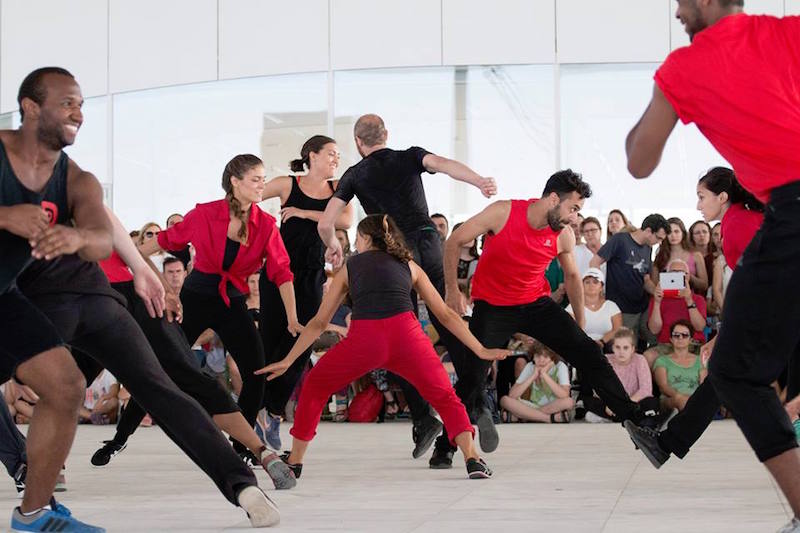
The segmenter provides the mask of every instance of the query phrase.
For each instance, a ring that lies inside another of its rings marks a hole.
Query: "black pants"
[[[800,330],[797,326],[797,318],[800,314],[800,285],[797,281],[800,274],[800,182],[795,182],[772,191],[765,213],[764,222],[745,251],[729,283],[723,309],[722,326],[709,365],[709,378],[720,400],[733,414],[740,428],[760,461],[765,461],[797,446],[796,437],[789,419],[771,385],[798,351],[800,344]]]
[[[25,440],[24,436],[20,433],[9,411],[5,401],[0,396],[0,461],[5,467],[9,475],[13,477],[21,463],[27,463]]]
[[[230,307],[226,306],[219,294],[207,295],[184,288],[181,293],[184,314],[181,326],[189,343],[193,344],[206,329],[212,329],[219,335],[226,349],[236,362],[242,377],[243,384],[238,404],[244,417],[252,427],[255,423],[258,412],[262,406],[266,379],[262,376],[254,375],[254,371],[265,366],[265,357],[262,342],[254,323],[247,311],[244,296],[230,298]],[[235,442],[236,449],[242,452],[245,448],[240,443]]]
[[[252,470],[243,463],[199,404],[179,389],[163,370],[139,326],[121,303],[110,296],[87,294],[57,294],[38,297],[33,301],[50,319],[60,334],[69,344],[91,356],[123,383],[137,400],[158,422],[164,431],[215,483],[227,499],[235,505],[238,492],[246,486],[257,485]]]
[[[151,318],[147,312],[142,300],[136,296],[131,282],[112,284],[112,287],[128,300],[128,310],[142,330],[163,369],[182,391],[198,401],[208,414],[213,415],[237,412],[238,408],[228,392],[222,387],[218,380],[202,371],[177,321],[170,323],[164,318]],[[145,412],[133,397],[120,417],[114,439],[117,443],[122,444],[135,432],[145,415]],[[89,385],[96,376],[86,376]]]
[[[278,287],[270,281],[263,270],[259,279],[260,299],[260,316],[259,329],[266,356],[266,365],[282,360],[291,350],[297,339],[290,334],[287,329],[288,322]],[[326,277],[323,269],[299,269],[294,272],[294,286],[297,314],[299,322],[304,325],[312,319],[319,309],[322,299],[323,287]],[[281,415],[311,355],[311,347],[298,357],[283,375],[267,383],[264,398],[264,407],[273,415]]]
[[[593,395],[583,400],[584,406],[587,410],[601,417],[617,422],[622,421],[617,416],[609,417],[605,410],[607,406],[603,400]],[[644,413],[649,411],[657,413],[660,409],[660,400],[651,396],[650,397],[646,397],[637,402]]]

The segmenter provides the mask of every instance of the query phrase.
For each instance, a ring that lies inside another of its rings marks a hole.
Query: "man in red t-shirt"
[[[742,186],[767,205],[764,225],[743,254],[740,266],[735,270],[726,294],[724,322],[709,364],[709,377],[720,400],[729,407],[755,453],[773,475],[796,515],[784,531],[800,531],[800,455],[791,422],[770,385],[785,367],[790,356],[800,348],[800,335],[795,318],[800,315],[800,286],[795,282],[800,272],[800,88],[799,17],[748,16],[742,13],[743,0],[679,0],[677,14],[693,41],[690,46],[673,51],[656,73],[653,97],[646,111],[625,140],[629,171],[637,178],[647,177],[656,168],[666,142],[679,117],[683,123],[694,122],[720,153],[731,163]],[[654,465],[661,463],[656,438],[648,439],[648,433],[634,428],[631,434]]]

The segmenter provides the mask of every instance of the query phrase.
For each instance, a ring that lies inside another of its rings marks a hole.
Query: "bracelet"
[[[696,303],[692,302],[694,303],[687,305],[687,309],[696,309],[697,307]]]

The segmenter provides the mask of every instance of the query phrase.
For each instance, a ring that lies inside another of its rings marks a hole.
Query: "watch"
[[[692,303],[687,305],[687,309],[696,309],[697,307],[696,303],[692,302]]]

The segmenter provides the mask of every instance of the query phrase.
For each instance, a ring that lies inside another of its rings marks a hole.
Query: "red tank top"
[[[115,250],[114,250],[109,258],[98,262],[110,283],[115,283],[131,281],[133,280],[133,276],[125,263]]]
[[[557,240],[560,232],[555,231],[548,226],[539,230],[531,228],[527,221],[527,207],[538,199],[529,200],[512,200],[509,217],[502,229],[496,235],[487,235],[482,252],[473,278],[472,295],[473,300],[482,300],[492,305],[505,306],[528,304],[550,294],[550,288],[544,274],[552,259],[557,256]]]

